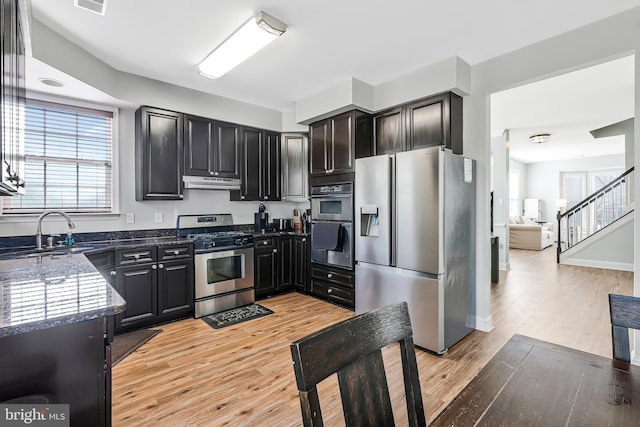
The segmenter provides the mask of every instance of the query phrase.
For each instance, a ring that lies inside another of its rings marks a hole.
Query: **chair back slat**
[[[391,404],[381,351],[377,350],[337,371],[346,426],[366,426],[381,425],[390,426],[394,424]]]
[[[611,316],[612,332],[613,358],[622,361],[629,363],[630,361],[629,328],[640,330],[640,298],[631,296],[613,294],[609,294],[610,318]]]
[[[381,349],[393,343],[399,343],[403,372],[409,426],[427,426],[421,392],[411,325],[407,304],[403,302],[359,315],[326,328],[292,343],[291,349],[297,386],[299,391],[304,425],[317,427],[324,425],[315,385],[337,372],[346,426],[394,425],[393,414]]]

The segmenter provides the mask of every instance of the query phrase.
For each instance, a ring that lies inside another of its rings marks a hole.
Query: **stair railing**
[[[560,254],[574,246],[578,243],[606,227],[628,213],[631,197],[634,167],[632,167],[614,180],[563,213],[557,211],[558,231],[557,262],[560,263]]]

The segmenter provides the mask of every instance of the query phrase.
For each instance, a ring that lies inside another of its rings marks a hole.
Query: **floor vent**
[[[104,16],[106,10],[106,6],[107,0],[74,0],[74,5],[79,8],[84,9],[97,14]]]

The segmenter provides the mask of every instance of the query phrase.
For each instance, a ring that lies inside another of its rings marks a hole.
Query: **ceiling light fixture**
[[[550,134],[536,134],[538,135],[533,135],[529,137],[530,142],[536,144],[540,144],[549,142],[550,138]]]
[[[46,78],[42,77],[37,79],[43,84],[54,87],[62,87],[66,84],[58,80],[51,78]]]
[[[214,79],[220,77],[241,63],[249,57],[254,54],[281,35],[286,31],[287,26],[283,23],[275,18],[261,11],[247,22],[228,38],[204,59],[197,67],[199,74],[205,77]]]

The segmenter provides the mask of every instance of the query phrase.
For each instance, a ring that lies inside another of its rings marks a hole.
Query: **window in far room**
[[[5,197],[2,203],[3,214],[39,213],[45,210],[58,209],[74,213],[111,213],[113,205],[112,160],[114,116],[118,114],[114,109],[104,108],[89,108],[32,99],[27,99],[25,110],[25,144],[24,148],[25,176],[25,196]]]
[[[519,191],[520,187],[520,177],[519,173],[514,172],[510,172],[509,177],[509,216],[513,217],[522,215],[522,201],[520,197]]]

